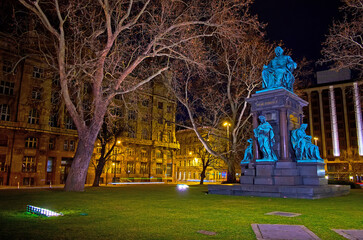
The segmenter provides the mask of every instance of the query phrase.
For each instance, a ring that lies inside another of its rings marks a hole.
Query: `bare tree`
[[[248,5],[243,11],[239,11],[235,16],[232,11],[229,13],[231,17],[240,19],[239,24],[228,29],[232,32],[213,38],[210,42],[211,50],[210,57],[213,67],[204,71],[188,71],[189,75],[176,74],[174,77],[174,90],[179,101],[185,108],[190,123],[189,128],[194,130],[202,144],[210,154],[224,160],[228,166],[227,182],[236,182],[236,167],[241,159],[243,151],[243,140],[250,138],[251,130],[249,107],[246,100],[251,97],[252,92],[261,87],[261,77],[262,65],[266,64],[273,54],[272,47],[264,41],[263,37],[260,31],[262,25],[253,17],[248,14]],[[208,126],[212,128],[221,129],[224,121],[226,121],[224,139],[227,143],[225,149],[214,150],[198,129],[202,126]]]
[[[88,167],[97,135],[101,127],[108,106],[113,98],[117,95],[122,95],[132,92],[170,68],[170,59],[176,59],[193,64],[202,65],[203,60],[198,53],[200,48],[199,40],[201,37],[212,36],[221,29],[230,26],[229,18],[224,18],[230,10],[246,4],[251,1],[205,1],[199,0],[192,1],[150,0],[100,0],[96,1],[82,0],[67,1],[51,0],[18,0],[29,10],[36,15],[35,29],[39,35],[43,29],[47,34],[47,44],[51,43],[50,51],[44,51],[46,60],[59,72],[62,96],[68,112],[73,120],[78,132],[79,140],[76,153],[65,186],[65,191],[83,191]],[[84,93],[88,93],[88,97],[84,97]]]
[[[322,51],[324,58],[319,61],[321,63],[325,63],[334,62],[336,69],[347,68],[359,70],[362,74],[363,64],[363,41],[362,37],[363,29],[363,0],[342,0],[346,4],[341,9],[345,13],[343,21],[335,21],[330,28],[329,33],[323,45],[324,47]]]
[[[220,161],[223,161],[214,155],[210,154],[202,144],[200,147],[196,149],[195,155],[199,158],[201,162],[202,170],[200,176],[200,184],[202,185],[206,176],[206,171],[208,167],[212,167],[217,170],[220,166]],[[226,141],[222,141],[224,140],[219,135],[221,134],[215,134],[221,131],[217,131],[214,129],[210,129],[206,132],[202,133],[203,139],[206,139],[209,144],[209,145],[213,150],[217,152],[222,152],[224,148],[225,150]]]

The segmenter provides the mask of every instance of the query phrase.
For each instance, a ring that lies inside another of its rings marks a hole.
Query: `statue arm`
[[[291,71],[292,71],[297,68],[297,64],[294,62],[290,56],[288,56],[287,59],[287,68]]]

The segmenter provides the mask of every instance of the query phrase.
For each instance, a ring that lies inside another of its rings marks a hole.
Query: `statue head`
[[[306,130],[307,128],[307,124],[301,124],[301,127],[299,127],[303,130]]]
[[[259,122],[263,123],[267,121],[266,120],[265,116],[261,115],[257,118],[261,121]]]
[[[275,52],[277,56],[279,56],[283,54],[283,49],[279,46],[275,48]]]

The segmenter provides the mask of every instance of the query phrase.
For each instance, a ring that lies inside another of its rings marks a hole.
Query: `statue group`
[[[270,89],[279,87],[283,87],[292,92],[293,90],[293,84],[295,80],[293,73],[294,69],[296,69],[297,65],[291,58],[290,56],[283,55],[283,49],[278,46],[275,50],[276,56],[268,65],[264,65],[262,73],[262,87],[265,89]]]
[[[262,76],[262,87],[265,89],[272,90],[276,88],[282,87],[292,92],[293,92],[293,86],[294,80],[293,72],[297,65],[291,58],[290,56],[283,55],[283,49],[278,46],[275,50],[276,56],[268,65],[263,67]],[[305,131],[307,127],[307,124],[301,124],[300,128],[291,131],[291,139],[290,139],[295,155],[297,161],[308,161],[323,162],[318,147],[311,142],[312,137],[306,134]],[[277,157],[273,149],[275,142],[273,128],[266,120],[265,116],[261,115],[258,118],[260,122],[259,126],[254,129],[254,135],[259,149],[262,154],[262,158],[257,161],[278,161]],[[249,138],[248,142],[249,144],[245,151],[244,158],[241,162],[241,164],[249,163],[253,158],[253,140]]]

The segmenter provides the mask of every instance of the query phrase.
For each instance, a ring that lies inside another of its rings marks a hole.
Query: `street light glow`
[[[224,121],[223,126],[227,127],[231,126],[231,123],[227,122],[225,122]]]

